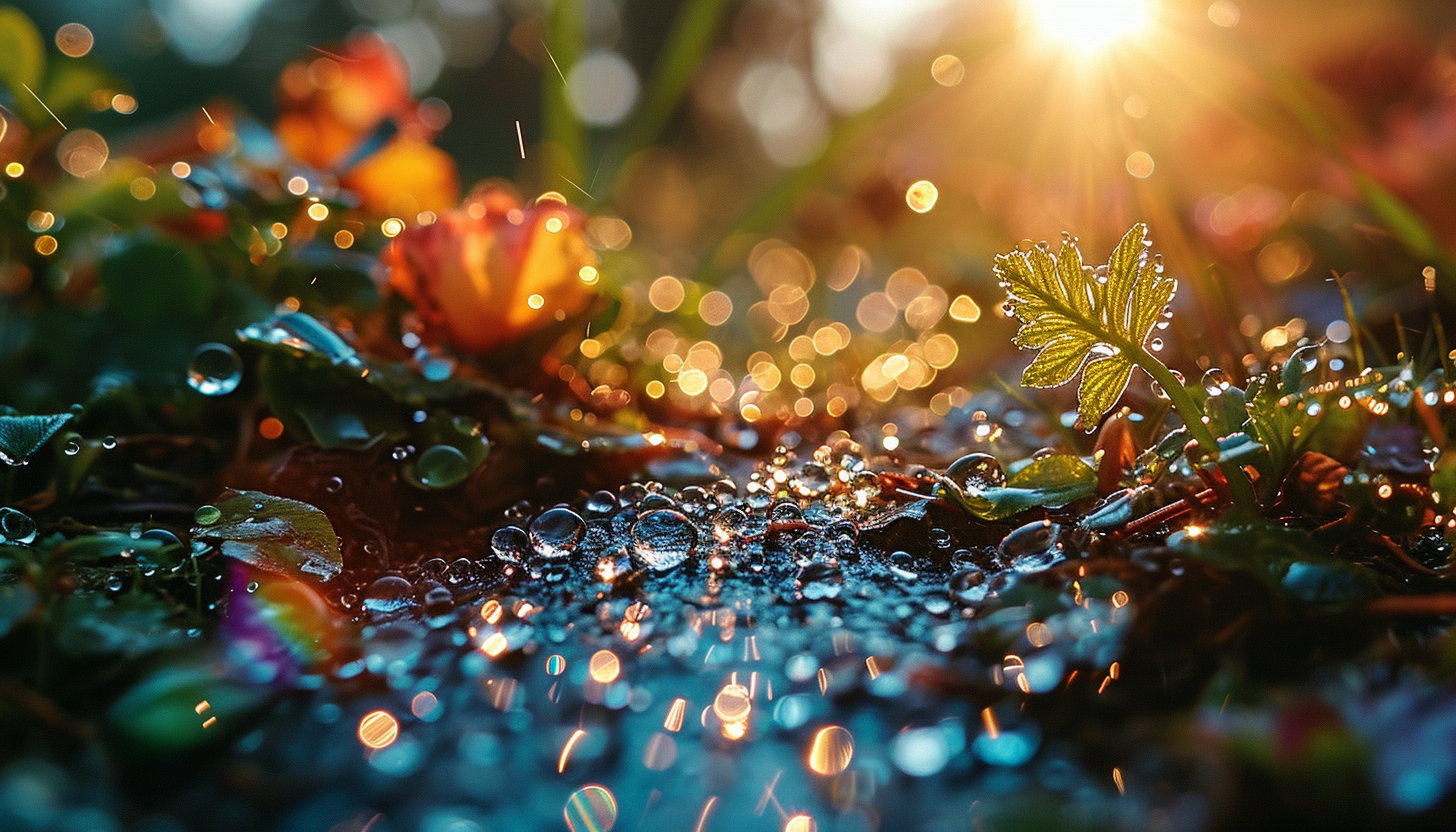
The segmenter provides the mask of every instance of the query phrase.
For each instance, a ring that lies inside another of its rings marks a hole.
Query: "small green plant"
[[[1075,240],[1067,237],[1055,258],[1045,242],[1026,252],[1016,251],[996,257],[995,273],[1008,294],[1008,306],[1022,325],[1013,340],[1019,348],[1041,351],[1022,374],[1023,386],[1045,388],[1064,385],[1082,372],[1077,396],[1082,427],[1090,433],[1127,388],[1134,366],[1142,369],[1159,385],[1208,459],[1219,460],[1218,441],[1202,418],[1202,412],[1180,379],[1145,347],[1159,319],[1177,291],[1177,280],[1164,275],[1160,259],[1150,256],[1145,224],[1137,224],[1126,233],[1109,258],[1104,277],[1085,265]],[[1248,480],[1236,464],[1219,462],[1237,508],[1252,509],[1257,501]]]

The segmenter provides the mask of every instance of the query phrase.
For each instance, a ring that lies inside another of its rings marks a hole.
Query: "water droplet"
[[[544,558],[552,560],[569,557],[576,549],[585,535],[585,524],[582,518],[573,511],[567,508],[557,507],[544,512],[531,523],[529,534],[530,543],[535,552]]]
[[[83,446],[82,438],[78,435],[73,433],[67,435],[63,444],[63,452],[68,456],[75,456],[80,452]]]
[[[194,513],[194,521],[201,526],[208,526],[216,523],[222,518],[222,512],[218,507],[210,505],[203,505],[196,509]]]
[[[842,571],[837,564],[823,561],[815,561],[804,566],[797,574],[795,580],[795,587],[801,597],[808,600],[820,600],[837,598],[842,591],[844,579]]]
[[[198,347],[193,353],[187,371],[187,382],[195,391],[208,396],[220,396],[228,394],[237,389],[244,373],[242,362],[236,351],[227,345],[219,343],[207,343]]]
[[[103,438],[101,443],[103,448],[107,450],[111,450],[117,448],[117,439],[113,435],[108,435]]]
[[[432,617],[439,617],[453,612],[455,608],[454,597],[450,590],[443,586],[435,586],[426,593],[424,603],[426,614]]]
[[[713,535],[720,543],[726,543],[744,532],[749,522],[749,517],[747,513],[737,507],[728,507],[719,512],[715,517],[712,524]]]
[[[326,493],[335,494],[340,492],[345,484],[342,478],[335,476],[328,479],[324,484],[323,489]]]
[[[414,586],[407,580],[398,576],[386,576],[378,579],[369,586],[363,599],[362,606],[365,611],[378,618],[390,618],[404,613],[416,606]]]
[[[1062,546],[1059,540],[1062,526],[1044,520],[1029,523],[1013,531],[1004,538],[998,548],[998,554],[1010,569],[1020,572],[1032,572],[1041,570],[1060,559],[1062,554]]]
[[[981,453],[972,453],[959,458],[946,469],[945,476],[967,493],[976,493],[992,488],[1004,486],[1007,478],[998,460],[992,455]]]
[[[24,513],[12,508],[0,508],[0,540],[10,544],[26,545],[32,543],[38,535],[38,527],[34,520]]]
[[[1202,384],[1208,396],[1220,396],[1232,386],[1232,380],[1229,374],[1223,370],[1215,367],[1205,372],[1202,378]]]
[[[119,574],[112,574],[107,581],[107,588],[112,592],[119,592],[123,590],[126,584],[123,576]]]
[[[441,444],[428,447],[420,456],[415,464],[415,471],[421,483],[428,487],[437,489],[446,488],[456,485],[469,476],[473,468],[463,452],[453,446]]]
[[[1163,350],[1164,345],[1163,340],[1159,337],[1154,337],[1149,343],[1151,350],[1155,352]]]
[[[949,589],[957,598],[968,603],[982,601],[987,595],[989,588],[985,571],[975,567],[971,567],[954,572],[949,581]]]
[[[491,546],[495,555],[502,560],[512,563],[522,563],[528,556],[531,549],[530,539],[525,531],[515,526],[505,526],[495,532],[491,540]]]
[[[1166,401],[1170,399],[1167,393],[1159,382],[1155,380],[1150,380],[1149,385],[1151,391],[1158,399]]]
[[[585,509],[588,514],[601,516],[610,514],[616,510],[619,506],[616,496],[610,491],[602,490],[594,493],[586,500]]]
[[[392,450],[391,455],[392,459],[396,461],[403,461],[408,457],[410,452],[407,446],[401,445],[396,447]]]
[[[674,509],[658,509],[642,515],[634,526],[632,533],[632,553],[634,560],[655,571],[665,571],[673,568],[685,561],[696,544],[697,533],[687,517]]]
[[[246,592],[250,593],[255,593],[260,587],[259,582],[255,581],[251,581],[246,584],[245,588]]]
[[[789,500],[779,502],[772,506],[770,516],[771,521],[777,523],[794,523],[803,521],[803,513],[797,502]]]
[[[1318,367],[1321,346],[1317,344],[1311,344],[1297,350],[1290,356],[1290,363],[1298,366],[1303,373],[1311,372]]]

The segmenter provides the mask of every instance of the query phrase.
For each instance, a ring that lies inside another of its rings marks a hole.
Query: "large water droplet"
[[[1232,379],[1226,371],[1215,367],[1206,371],[1202,378],[1202,384],[1208,396],[1220,396],[1232,386]]]
[[[664,571],[674,568],[686,560],[696,543],[697,534],[690,521],[682,513],[672,509],[659,509],[643,514],[633,528],[632,537],[634,560],[654,571]]]
[[[619,506],[616,495],[609,491],[603,490],[594,493],[586,500],[585,509],[588,514],[600,516],[610,514],[616,510]]]
[[[231,393],[238,387],[243,375],[242,361],[234,350],[227,345],[219,343],[207,343],[198,347],[193,353],[187,371],[187,383],[199,393],[209,396],[219,396]]]
[[[10,544],[26,545],[31,543],[37,538],[38,528],[34,520],[24,513],[14,509],[5,507],[0,509],[0,540]]]
[[[435,489],[444,489],[458,484],[471,474],[472,466],[462,451],[450,445],[434,445],[424,450],[415,463],[415,471],[422,485]]]
[[[194,520],[197,525],[204,526],[215,524],[221,519],[222,513],[218,507],[211,505],[203,505],[196,509],[194,513]]]
[[[552,560],[569,557],[575,550],[585,534],[585,523],[581,517],[568,508],[558,507],[544,512],[531,523],[529,537],[530,543],[535,552],[544,558]]]
[[[1019,572],[1034,572],[1047,567],[1061,558],[1062,548],[1059,539],[1061,528],[1058,524],[1043,520],[1029,523],[1013,531],[1004,538],[997,552],[1009,568]]]
[[[954,572],[949,581],[949,589],[959,599],[966,602],[978,602],[984,600],[988,592],[989,588],[985,572],[977,567],[971,567]]]
[[[715,517],[712,524],[713,535],[719,542],[726,543],[744,532],[749,522],[749,517],[747,513],[737,507],[728,507],[719,512]]]
[[[974,493],[1005,485],[1006,476],[998,460],[992,455],[981,453],[973,453],[961,457],[946,469],[945,476],[967,493]]]
[[[363,608],[373,616],[387,618],[405,613],[417,605],[413,585],[403,577],[395,576],[386,576],[380,578],[369,586],[362,603]]]
[[[505,526],[495,532],[491,540],[491,546],[495,555],[502,560],[512,563],[520,563],[524,561],[531,551],[530,541],[525,531],[515,526]]]

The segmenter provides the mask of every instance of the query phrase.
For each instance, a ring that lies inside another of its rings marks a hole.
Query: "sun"
[[[1029,19],[1044,36],[1067,46],[1080,53],[1092,53],[1121,38],[1135,34],[1148,26],[1152,16],[1152,0],[1023,0]]]

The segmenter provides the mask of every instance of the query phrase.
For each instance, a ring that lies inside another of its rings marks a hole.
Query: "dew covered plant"
[[[1064,235],[1061,249],[1054,258],[1046,242],[996,257],[995,273],[1008,295],[1007,307],[1021,324],[1014,340],[1018,348],[1040,351],[1021,376],[1022,385],[1035,388],[1058,387],[1082,373],[1077,395],[1080,421],[1085,431],[1092,432],[1126,389],[1135,367],[1145,371],[1171,403],[1206,456],[1217,461],[1221,455],[1217,440],[1202,420],[1203,414],[1184,389],[1183,379],[1146,349],[1158,322],[1168,315],[1178,281],[1165,275],[1161,257],[1151,255],[1146,225],[1138,223],[1125,234],[1102,269],[1085,265],[1075,239]],[[1220,464],[1236,504],[1247,511],[1254,507],[1254,496],[1244,472],[1236,465]]]

